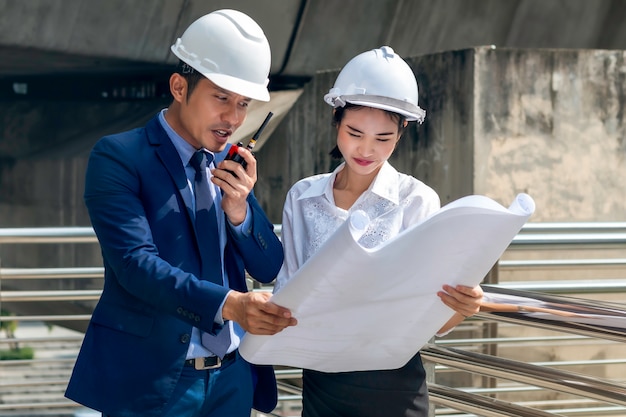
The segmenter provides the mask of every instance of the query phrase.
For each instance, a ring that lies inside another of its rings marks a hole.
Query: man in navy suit
[[[269,413],[277,402],[276,383],[272,367],[251,365],[238,355],[237,348],[244,331],[271,336],[296,322],[289,310],[269,302],[269,292],[247,292],[244,269],[259,282],[269,283],[276,277],[283,260],[282,246],[252,192],[256,177],[256,159],[247,149],[239,148],[239,155],[247,162],[246,166],[225,158],[229,137],[243,123],[251,99],[269,101],[267,86],[271,59],[269,45],[261,28],[248,15],[232,10],[219,10],[194,21],[171,48],[180,61],[169,81],[173,101],[142,128],[101,138],[91,152],[86,175],[85,202],[102,250],[105,270],[104,288],[89,325],[65,396],[110,417],[151,416],[183,417],[234,416],[249,417],[252,408]],[[211,196],[214,229],[196,230],[196,196],[201,189]],[[200,169],[191,165],[198,150],[211,162]],[[215,262],[206,261],[208,251],[216,254]]]

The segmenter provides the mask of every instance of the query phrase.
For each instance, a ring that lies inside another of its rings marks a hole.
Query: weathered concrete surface
[[[391,159],[392,164],[402,171],[410,173],[437,189],[444,203],[473,192],[473,142],[471,134],[473,123],[473,103],[474,85],[473,65],[474,49],[428,55],[407,59],[417,75],[420,89],[420,105],[428,111],[424,125],[410,124]],[[273,222],[281,223],[282,203],[288,189],[296,180],[306,176],[331,170],[337,163],[328,154],[335,144],[336,134],[331,125],[332,109],[321,99],[332,85],[339,70],[319,72],[306,86],[300,98],[257,156],[259,160],[259,177],[256,192]]]
[[[36,0],[28,1],[0,0],[0,14],[2,21],[0,32],[0,74],[38,74],[59,71],[96,70],[109,67],[114,68],[133,62],[161,64],[176,62],[176,58],[170,53],[169,47],[191,22],[203,15],[217,9],[233,8],[252,15],[265,30],[271,42],[274,57],[272,71],[279,71],[285,60],[297,15],[301,6],[299,1],[277,2],[273,0],[104,0]],[[43,52],[60,54],[59,56],[47,55],[48,59],[42,62],[36,59]]]
[[[205,13],[222,8],[233,8],[248,13],[264,28],[273,49],[272,73],[293,76],[312,75],[319,70],[340,67],[357,52],[390,43],[402,56],[414,56],[495,43],[499,47],[536,48],[626,49],[626,2],[619,0],[568,0],[564,1],[518,0],[239,0],[0,0],[0,74],[48,73],[54,71],[90,70],[120,66],[125,62],[174,63],[168,48],[191,22]]]
[[[106,101],[146,101],[146,105],[169,96],[167,78],[175,59],[168,48],[193,20],[213,10],[228,7],[242,10],[257,20],[267,34],[272,49],[271,86],[275,93],[299,87],[318,71],[340,67],[358,52],[388,44],[403,56],[424,56],[439,52],[493,44],[499,47],[605,49],[626,50],[626,2],[619,0],[569,0],[565,1],[525,0],[292,0],[288,1],[266,0],[0,0],[0,163],[26,157],[39,149],[52,147],[68,154],[79,148],[88,148],[110,120],[106,111],[92,112],[84,117],[69,117],[77,110],[71,105],[95,108],[94,103],[84,103],[83,96],[96,97],[104,106],[114,104]],[[110,128],[124,130],[141,125],[142,114],[138,117],[123,117]],[[128,93],[139,85],[151,92],[140,96]],[[128,95],[114,98],[114,93],[126,91]]]
[[[410,173],[434,187],[444,203],[471,193],[485,194],[507,205],[518,192],[529,192],[537,202],[537,210],[531,221],[624,221],[626,217],[626,178],[624,114],[626,72],[625,51],[591,50],[518,50],[483,47],[427,55],[408,59],[417,74],[420,86],[420,103],[427,111],[427,121],[419,127],[413,123],[392,158],[392,163],[399,169]],[[38,148],[36,154],[0,165],[0,227],[89,225],[82,202],[83,166],[95,136],[69,142],[82,146]],[[335,163],[328,155],[336,137],[330,124],[331,110],[321,99],[337,76],[337,71],[325,71],[314,77],[283,121],[279,124],[266,145],[258,152],[259,176],[256,192],[273,222],[281,222],[282,203],[288,188],[301,177],[331,170]],[[110,133],[125,115],[142,113],[144,119],[152,116],[159,106],[135,103],[115,107],[99,133]],[[86,120],[99,112],[111,110],[103,105],[81,105],[65,117]],[[38,124],[36,116],[25,112],[22,120],[16,121],[16,128],[26,130]],[[80,135],[79,131],[66,124],[65,136]],[[50,127],[50,136],[59,135],[60,125]]]
[[[476,53],[475,123],[473,135],[474,145],[474,191],[510,202],[516,192],[527,192],[536,199],[537,209],[532,221],[626,221],[626,130],[624,113],[626,102],[626,51],[589,50],[577,51],[550,50],[540,51],[478,49]]]
[[[624,51],[592,50],[523,50],[482,47],[430,55],[408,59],[416,74],[420,85],[420,103],[427,111],[427,121],[421,126],[413,125],[401,141],[391,161],[394,166],[419,178],[436,189],[445,203],[468,194],[484,194],[507,206],[519,192],[529,193],[537,202],[537,209],[530,221],[626,221],[626,133],[624,125],[624,104],[626,100],[626,67]],[[326,153],[333,147],[335,136],[330,124],[331,110],[321,99],[337,76],[337,70],[317,74],[283,123],[259,154],[260,167],[258,193],[274,222],[281,222],[277,200],[283,200],[287,188],[300,177],[330,170],[334,164]]]

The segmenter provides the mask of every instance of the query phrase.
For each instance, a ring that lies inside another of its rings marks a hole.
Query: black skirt
[[[404,367],[393,370],[382,370],[336,373],[327,373],[310,370],[303,370],[303,417],[428,417],[428,397],[425,372],[419,352]]]

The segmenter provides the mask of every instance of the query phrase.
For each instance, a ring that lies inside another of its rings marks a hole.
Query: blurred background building
[[[218,8],[235,8],[250,14],[264,29],[272,46],[271,103],[253,106],[246,124],[233,140],[250,136],[270,109],[276,114],[256,148],[260,163],[258,194],[273,221],[279,224],[283,198],[287,188],[300,177],[330,169],[326,154],[332,140],[328,129],[330,111],[321,101],[340,66],[357,53],[387,44],[413,64],[420,86],[420,104],[429,112],[425,124],[410,131],[393,161],[399,168],[420,177],[441,192],[443,203],[469,193],[488,194],[506,204],[518,191],[527,191],[539,200],[536,220],[622,220],[625,196],[619,178],[626,174],[623,118],[626,35],[626,2],[619,0],[410,0],[106,0],[2,0],[0,8],[0,227],[90,225],[81,199],[86,156],[99,136],[139,126],[169,103],[168,77],[176,60],[169,47],[191,21]]]

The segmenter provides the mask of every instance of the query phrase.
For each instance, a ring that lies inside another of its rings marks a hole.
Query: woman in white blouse
[[[440,208],[440,199],[433,189],[411,176],[398,172],[387,162],[409,121],[423,122],[425,113],[418,105],[418,86],[412,70],[389,46],[383,47],[360,54],[347,63],[340,73],[334,86],[323,99],[334,107],[333,124],[337,130],[337,145],[330,154],[345,161],[331,173],[317,175],[300,180],[289,190],[283,211],[282,238],[285,254],[284,264],[276,280],[275,292],[310,258],[355,210],[364,210],[371,220],[368,229],[358,242],[369,249],[389,239]],[[303,370],[303,417],[348,417],[401,416],[428,417],[428,396],[423,365],[418,353],[401,369],[334,373],[327,373],[310,370]],[[444,303],[457,312],[439,332],[443,335],[466,318],[478,312],[482,295],[481,288],[444,286],[438,295]]]

